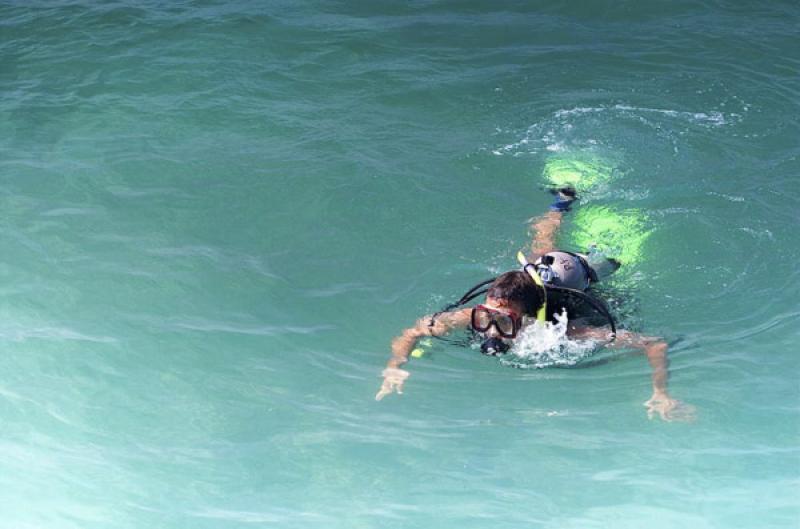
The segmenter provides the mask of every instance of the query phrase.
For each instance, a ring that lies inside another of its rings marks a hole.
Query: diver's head
[[[492,303],[499,307],[506,307],[521,315],[534,316],[544,301],[540,287],[534,283],[526,272],[517,270],[507,272],[497,277],[491,284],[486,293],[487,304]]]
[[[502,300],[496,300],[492,298],[487,298],[486,303],[475,306],[471,312],[471,325],[473,330],[480,333],[484,339],[481,346],[481,351],[485,354],[494,356],[505,353],[510,348],[511,342],[518,334],[522,326],[522,316]]]
[[[542,296],[539,289],[525,272],[517,271],[512,271],[501,275],[493,282],[487,291],[485,303],[472,308],[471,321],[472,328],[484,337],[481,349],[484,354],[495,356],[506,353],[524,325],[524,316],[533,316],[542,304]]]

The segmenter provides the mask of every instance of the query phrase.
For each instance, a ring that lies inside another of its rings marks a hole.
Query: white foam
[[[520,139],[490,149],[494,156],[509,156],[516,157],[544,152],[558,153],[577,148],[584,148],[602,144],[597,138],[583,139],[576,137],[576,131],[583,131],[582,120],[597,116],[610,114],[612,119],[616,121],[620,118],[637,121],[647,126],[661,130],[661,123],[652,123],[654,117],[660,121],[669,120],[706,128],[713,128],[725,126],[742,121],[742,115],[735,113],[724,113],[718,110],[698,111],[687,111],[648,107],[642,107],[625,104],[617,104],[592,107],[578,107],[557,110],[549,117],[528,127]],[[511,132],[496,128],[498,134]],[[678,153],[678,144],[673,144],[674,151]]]
[[[556,366],[569,366],[574,365],[594,352],[599,344],[592,340],[579,340],[571,339],[567,336],[568,322],[566,311],[555,315],[556,323],[544,322],[537,322],[525,328],[507,355],[500,360],[502,364],[525,369],[532,369]]]

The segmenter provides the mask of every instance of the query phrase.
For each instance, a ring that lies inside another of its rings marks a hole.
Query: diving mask
[[[471,325],[474,330],[481,333],[487,333],[493,325],[499,337],[509,339],[514,339],[522,326],[522,318],[512,311],[502,311],[480,304],[473,308],[471,314]]]

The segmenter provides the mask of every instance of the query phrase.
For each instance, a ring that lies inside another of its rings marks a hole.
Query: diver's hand
[[[643,404],[647,408],[648,418],[653,419],[657,413],[662,420],[669,422],[674,421],[690,422],[695,419],[695,407],[684,403],[671,397],[665,393],[655,392],[651,398]]]
[[[401,395],[404,382],[410,375],[410,373],[402,369],[396,368],[387,368],[383,370],[382,375],[384,378],[383,384],[374,399],[378,401],[387,395],[396,392]]]

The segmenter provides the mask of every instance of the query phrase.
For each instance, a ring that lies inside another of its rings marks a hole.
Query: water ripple
[[[311,335],[333,330],[336,326],[329,324],[303,326],[293,325],[249,325],[217,321],[200,318],[177,318],[173,317],[165,321],[163,327],[173,330],[188,330],[204,332],[217,332],[259,336],[302,335]]]

